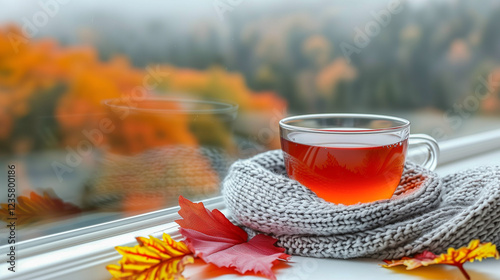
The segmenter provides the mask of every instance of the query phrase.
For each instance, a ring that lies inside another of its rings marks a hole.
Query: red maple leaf
[[[211,263],[219,267],[231,267],[241,273],[252,271],[256,273],[260,273],[272,279],[277,279],[271,269],[277,259],[288,260],[290,256],[284,253],[285,249],[274,246],[277,240],[269,236],[261,234],[257,235],[248,241],[248,235],[244,230],[230,222],[219,210],[215,209],[212,211],[207,210],[202,203],[194,203],[180,196],[179,203],[181,209],[178,213],[184,218],[176,221],[180,226],[180,232],[186,238],[186,242],[191,251],[207,263]]]

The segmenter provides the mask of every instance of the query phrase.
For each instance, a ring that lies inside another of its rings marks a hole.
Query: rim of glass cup
[[[188,113],[203,114],[226,113],[232,113],[238,111],[239,105],[235,103],[226,101],[206,100],[202,100],[186,98],[170,97],[148,97],[135,101],[130,99],[130,103],[138,102],[151,101],[155,101],[164,102],[166,101],[183,103],[200,104],[209,104],[219,106],[222,108],[200,109],[157,109],[139,108],[132,106],[127,105],[127,98],[119,98],[105,99],[101,103],[112,108],[128,109],[134,111],[142,112],[159,113]],[[114,105],[113,102],[119,103]]]
[[[281,119],[279,122],[280,127],[285,129],[312,133],[335,134],[355,134],[378,133],[384,133],[397,130],[401,130],[410,127],[410,121],[402,118],[392,116],[373,114],[363,114],[341,113],[329,113],[327,114],[310,114],[294,116],[289,117]],[[341,129],[334,129],[324,130],[324,128],[313,128],[298,126],[287,124],[287,122],[297,120],[301,120],[314,119],[317,118],[339,118],[368,119],[372,118],[375,120],[388,120],[392,121],[401,122],[402,124],[400,125],[377,129],[357,129],[355,128],[347,130]]]

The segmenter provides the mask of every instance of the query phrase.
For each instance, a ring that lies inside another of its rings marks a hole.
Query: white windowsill
[[[108,264],[115,263],[121,258],[114,248],[116,246],[132,246],[136,244],[135,237],[151,235],[158,237],[164,232],[180,238],[176,224],[172,221],[177,218],[178,207],[167,209],[80,229],[17,243],[17,272],[13,273],[7,271],[6,256],[7,246],[0,247],[1,255],[0,260],[0,279],[109,279],[110,275],[104,267]],[[463,279],[460,273],[453,268],[449,269],[441,266],[424,268],[406,273],[396,273],[392,270],[379,268],[380,261],[366,259],[344,260],[304,258],[294,256],[288,268],[276,269],[277,279],[294,279],[298,280],[315,279],[422,279],[421,276],[427,275],[425,279]],[[479,165],[500,164],[500,130],[493,131],[452,140],[440,143],[441,151],[440,162],[436,171],[443,175]],[[473,279],[500,279],[499,261],[487,260],[466,265]],[[217,271],[211,267],[195,265],[186,270],[185,275],[192,279],[205,279],[209,274],[211,279],[264,279],[259,277],[230,274],[218,276]],[[227,215],[221,196],[203,201],[209,209],[217,208]]]

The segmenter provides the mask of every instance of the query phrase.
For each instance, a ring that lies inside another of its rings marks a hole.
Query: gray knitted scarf
[[[278,246],[286,248],[289,254],[317,257],[342,258],[369,257],[383,259],[394,259],[428,250],[438,253],[445,252],[448,247],[466,246],[471,239],[479,239],[483,242],[492,242],[500,247],[500,166],[483,167],[457,173],[441,178],[435,173],[409,162],[406,163],[400,185],[391,199],[369,203],[346,206],[326,202],[299,183],[287,177],[281,151],[270,151],[245,160],[240,160],[233,164],[223,184],[223,193],[232,217],[252,235],[263,233],[271,235],[278,239]]]

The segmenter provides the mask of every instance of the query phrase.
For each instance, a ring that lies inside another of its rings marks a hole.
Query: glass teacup
[[[410,135],[410,122],[404,119],[390,116],[361,114],[317,114],[290,117],[280,120],[280,135],[285,164],[289,177],[296,180],[310,189],[320,197],[330,202],[347,205],[370,202],[383,199],[389,199],[396,190],[402,175],[409,143],[423,145],[427,148],[426,156],[422,163],[424,167],[432,170],[436,167],[439,150],[438,144],[432,137],[422,134]]]

